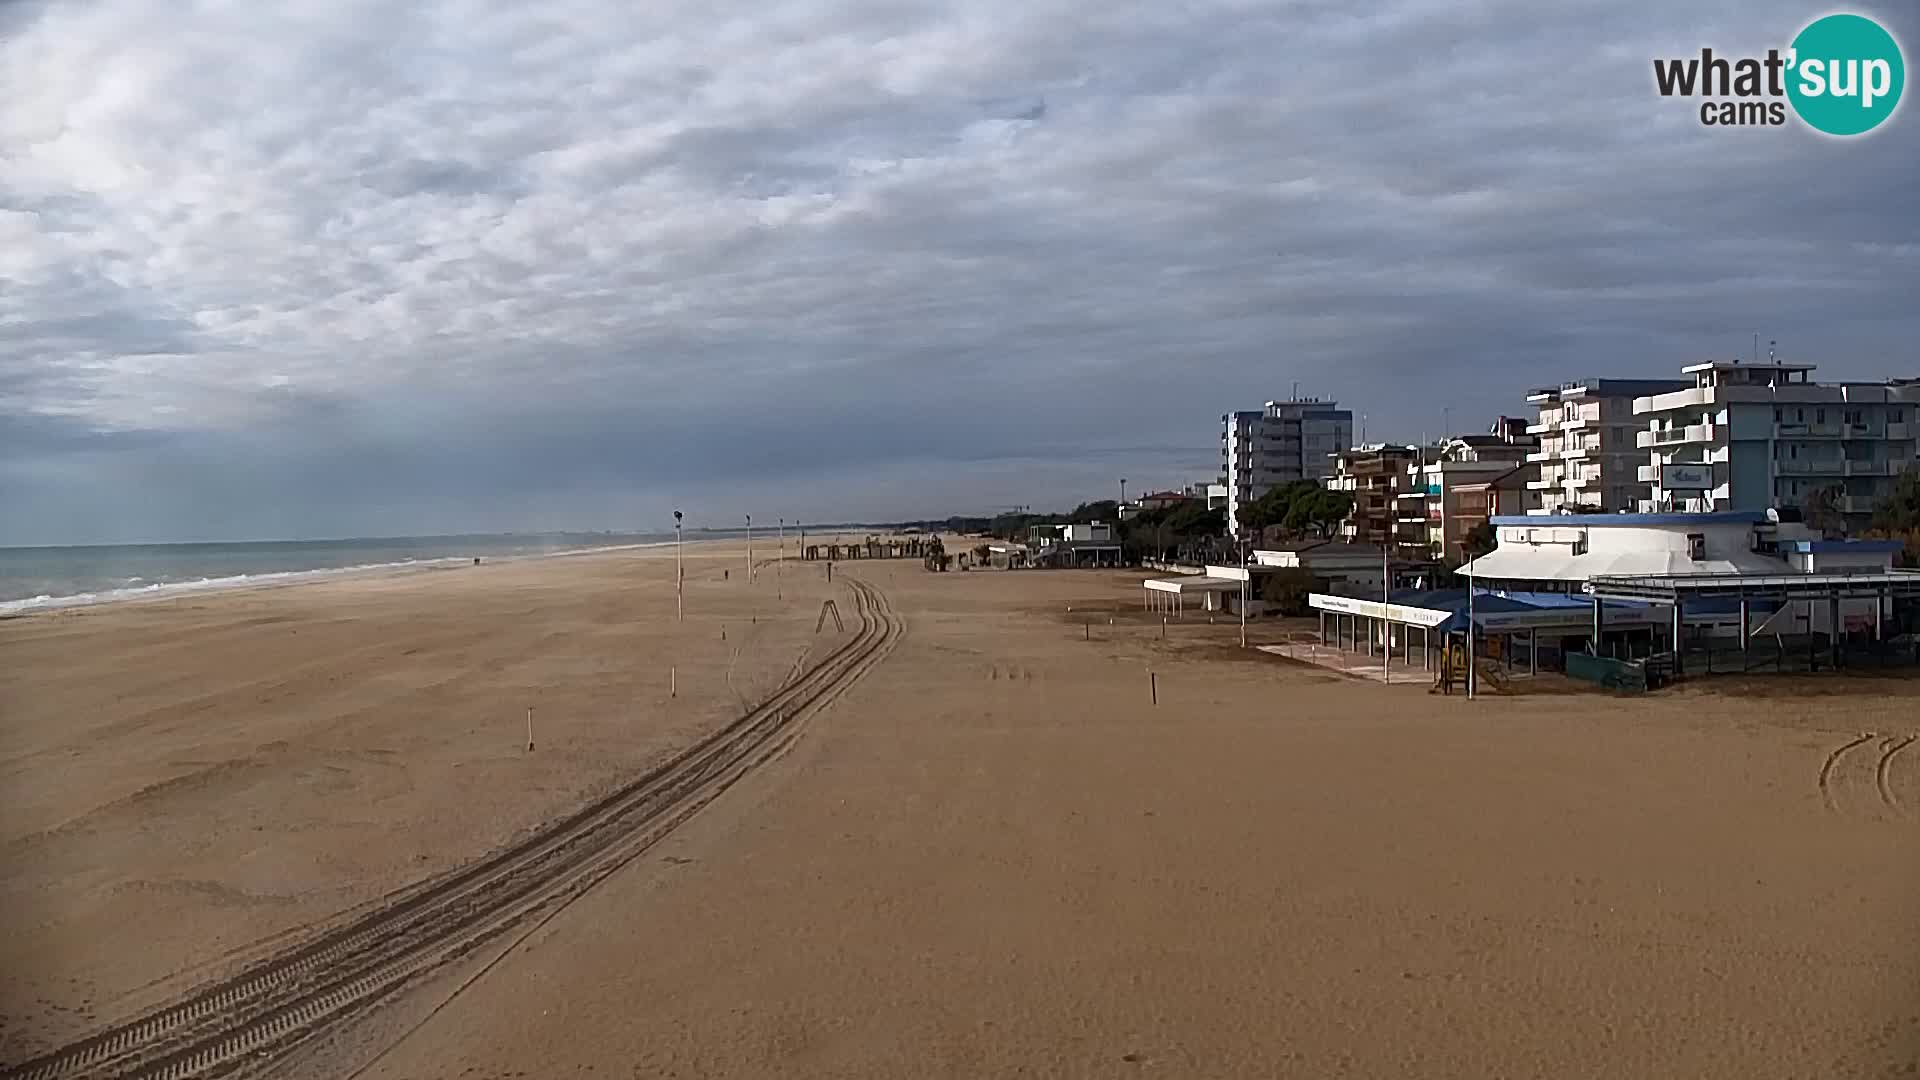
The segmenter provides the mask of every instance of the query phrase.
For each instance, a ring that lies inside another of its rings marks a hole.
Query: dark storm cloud
[[[1815,11],[1784,2],[1703,5],[1460,3],[977,4],[950,10],[884,3],[762,5],[751,18],[717,19],[705,5],[520,4],[443,0],[399,13],[376,3],[281,5],[266,17],[121,2],[18,8],[0,61],[0,542],[648,525],[679,501],[698,518],[896,516],[1103,497],[1121,474],[1146,487],[1206,479],[1216,469],[1218,415],[1299,389],[1348,403],[1375,437],[1411,438],[1519,412],[1527,386],[1595,373],[1649,376],[1772,338],[1836,378],[1915,373],[1920,219],[1909,191],[1920,133],[1908,105],[1889,129],[1848,143],[1789,129],[1715,130],[1652,91],[1652,57],[1781,46]],[[1920,28],[1905,8],[1879,13],[1910,44]]]

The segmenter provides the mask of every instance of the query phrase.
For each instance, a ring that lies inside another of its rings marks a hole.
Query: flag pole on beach
[[[751,514],[745,515],[746,527],[748,574],[748,582],[751,586],[754,579],[754,572],[752,548],[752,523]]]
[[[776,563],[776,599],[783,599],[783,573],[784,551],[784,517],[779,517],[778,522],[778,553],[779,557]]]
[[[676,509],[673,513],[675,523],[676,545],[676,622],[683,621],[684,613],[683,593],[684,589],[684,574],[682,556],[682,512]]]

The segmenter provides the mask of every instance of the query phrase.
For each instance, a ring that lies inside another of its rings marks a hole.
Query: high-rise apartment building
[[[1526,460],[1540,466],[1540,476],[1528,484],[1541,498],[1535,513],[1602,512],[1631,512],[1651,495],[1651,485],[1639,477],[1647,452],[1634,441],[1645,422],[1634,415],[1634,399],[1687,389],[1693,383],[1679,380],[1587,379],[1530,391],[1526,400],[1538,408],[1538,421],[1525,430],[1540,439],[1540,446]]]
[[[1321,480],[1333,471],[1332,455],[1352,444],[1352,413],[1333,402],[1310,399],[1266,402],[1262,410],[1233,412],[1222,416],[1223,483],[1227,488],[1227,521],[1230,532],[1240,534],[1239,511],[1274,487],[1304,479]]]
[[[1632,411],[1642,427],[1635,438],[1643,458],[1637,475],[1649,488],[1637,508],[1645,512],[1744,511],[1790,508],[1836,514],[1847,529],[1862,527],[1904,470],[1920,465],[1920,378],[1871,383],[1819,384],[1810,379],[1816,365],[1780,363],[1750,364],[1728,361],[1697,364],[1681,369],[1688,379],[1681,389],[1636,398]]]

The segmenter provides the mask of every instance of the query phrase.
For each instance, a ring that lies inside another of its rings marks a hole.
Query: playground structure
[[[944,556],[944,548],[938,537],[915,536],[883,539],[877,535],[870,535],[858,543],[807,544],[802,550],[802,559],[806,561],[845,561],[861,559],[924,559],[936,554]]]
[[[1449,634],[1441,650],[1434,683],[1428,692],[1451,695],[1457,690],[1464,695],[1467,688],[1469,654],[1463,635]],[[1500,646],[1493,643],[1499,639],[1483,639],[1482,644],[1489,654],[1481,657],[1475,668],[1475,690],[1505,692],[1509,689],[1507,675],[1503,666]]]

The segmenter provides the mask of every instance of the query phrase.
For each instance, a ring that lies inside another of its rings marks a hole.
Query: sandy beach
[[[1920,751],[1920,689],[1912,680],[1824,678],[1704,682],[1638,700],[1552,691],[1468,701],[1356,681],[1234,647],[1235,627],[1143,619],[1137,575],[1118,572],[925,573],[915,561],[765,567],[749,587],[739,544],[689,547],[686,622],[675,623],[671,550],[649,549],[50,613],[0,622],[0,860],[13,933],[0,942],[1,1060],[14,1064],[183,996],[392,893],[498,850],[689,747],[862,633],[856,579],[875,588],[898,625],[780,748],[598,884],[270,1062],[276,1075],[389,1077],[700,1076],[1891,1076],[1920,1063]]]

